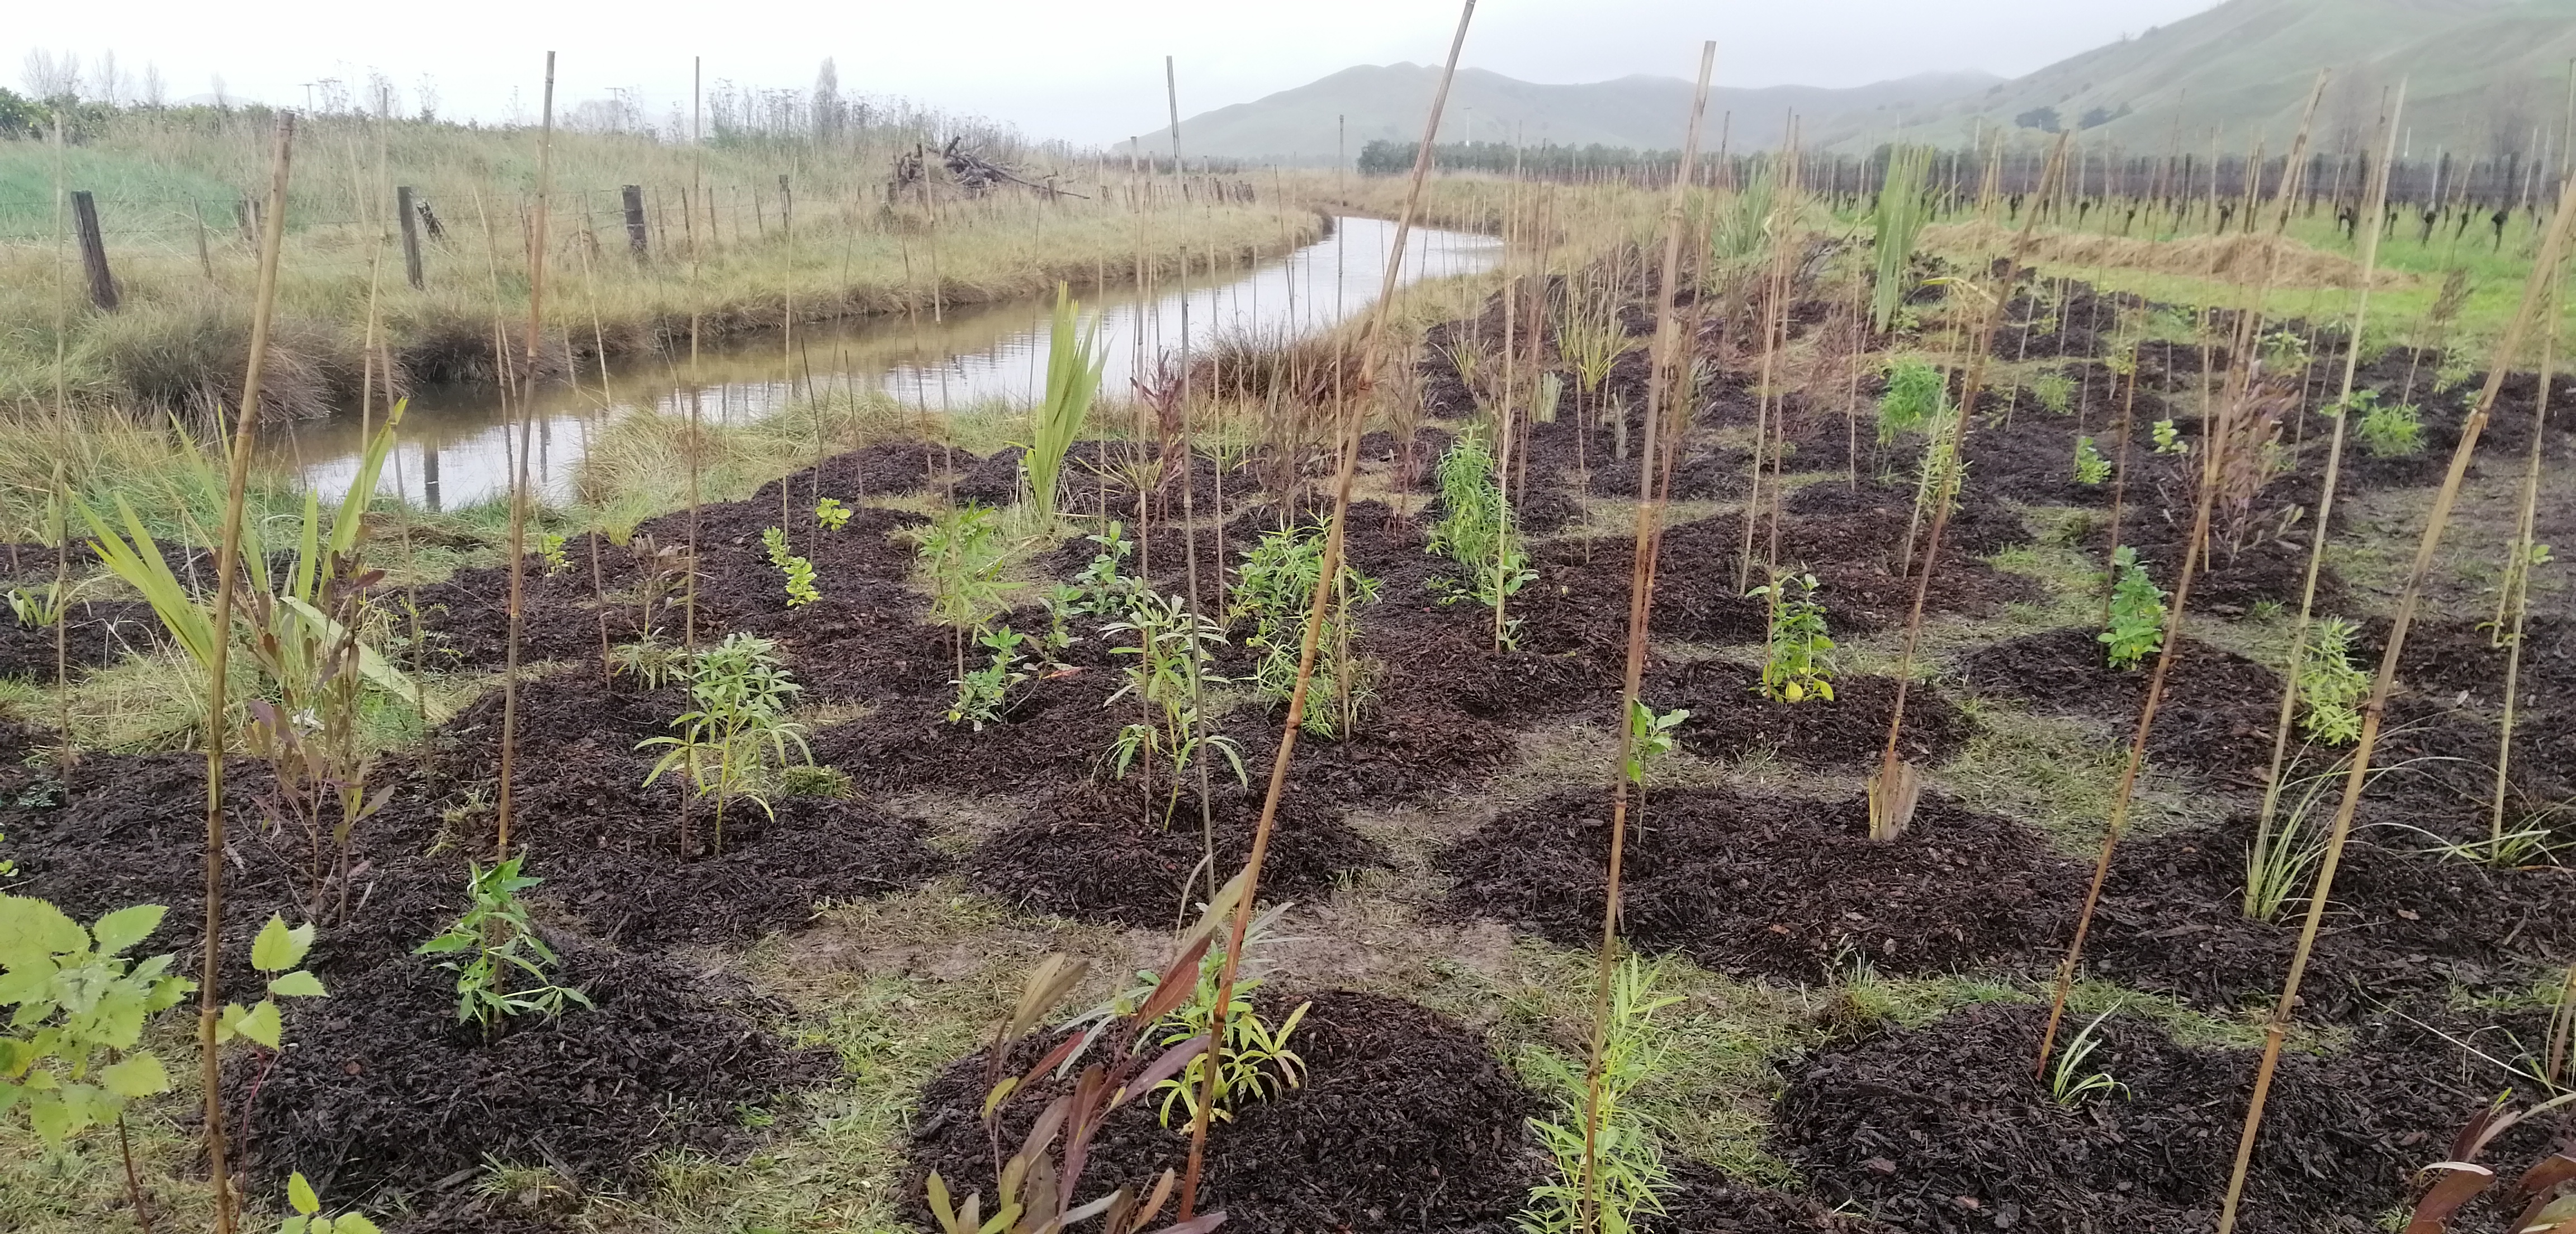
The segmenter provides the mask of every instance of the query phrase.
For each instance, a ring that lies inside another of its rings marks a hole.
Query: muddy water
[[[614,418],[646,411],[686,416],[693,402],[707,420],[738,422],[770,413],[808,390],[874,387],[934,413],[1001,401],[1024,404],[1042,392],[1050,347],[1051,301],[1031,300],[951,310],[937,319],[876,318],[799,328],[791,341],[779,333],[743,337],[703,351],[694,366],[686,356],[637,355],[610,361],[604,381],[595,363],[575,379],[538,390],[528,472],[549,495],[563,498],[589,444]],[[1108,355],[1102,390],[1123,397],[1133,377],[1183,348],[1226,335],[1272,338],[1321,330],[1375,301],[1393,240],[1392,222],[1342,217],[1329,236],[1265,266],[1193,276],[1210,285],[1148,297],[1118,290],[1083,305],[1086,330],[1096,323]],[[504,493],[516,443],[493,386],[432,386],[415,392],[379,489],[434,510],[455,509]],[[262,443],[267,456],[296,470],[329,500],[344,491],[354,472],[364,427],[355,412],[289,425]],[[1408,241],[1402,281],[1480,272],[1496,262],[1500,246],[1488,236],[1415,228]]]

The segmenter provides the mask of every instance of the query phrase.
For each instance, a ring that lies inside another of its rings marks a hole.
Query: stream
[[[938,318],[870,317],[798,327],[791,342],[779,331],[737,336],[702,350],[698,359],[645,352],[609,360],[604,378],[595,360],[574,380],[548,382],[536,392],[529,478],[548,498],[564,500],[590,442],[612,419],[644,410],[686,416],[694,399],[702,418],[739,423],[774,412],[805,391],[873,386],[926,411],[950,411],[1001,402],[1025,406],[1043,392],[1050,349],[1052,298],[952,308]],[[1275,340],[1321,331],[1375,302],[1394,237],[1392,221],[1340,216],[1328,237],[1206,287],[1147,296],[1117,288],[1082,303],[1083,329],[1098,328],[1107,359],[1101,388],[1105,398],[1124,398],[1134,377],[1184,346],[1201,347],[1221,335]],[[378,487],[435,513],[499,497],[506,492],[513,447],[498,389],[490,383],[459,383],[416,388]],[[262,457],[293,470],[328,502],[343,494],[355,473],[365,431],[357,412],[291,423],[262,438]],[[1498,261],[1501,244],[1489,236],[1416,227],[1408,237],[1400,282],[1483,272]]]

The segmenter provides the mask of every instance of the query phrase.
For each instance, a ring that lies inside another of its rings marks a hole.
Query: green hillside
[[[2042,130],[2048,121],[2133,151],[2207,150],[2214,136],[2229,153],[2243,152],[2260,135],[2276,153],[2293,138],[2300,109],[2319,69],[2332,71],[2316,140],[2326,151],[2367,140],[2385,95],[2404,78],[2408,88],[2405,143],[2417,158],[2442,150],[2490,158],[2513,150],[2536,156],[2564,125],[2569,63],[2576,55],[2576,0],[2229,0],[2201,14],[2080,55],[1928,111],[1908,130],[1911,137],[1940,144],[1964,143],[1979,126]],[[1842,124],[1822,135],[1846,149],[1873,143],[1884,134]]]
[[[1349,68],[1303,86],[1183,119],[1180,132],[1184,155],[1315,164],[1333,163],[1347,123],[1346,150],[1353,158],[1369,140],[1417,141],[1439,73],[1436,67],[1403,63]],[[1562,85],[1525,82],[1489,71],[1463,68],[1454,84],[1441,135],[1444,141],[1519,139],[1528,142],[1670,150],[1681,145],[1693,87],[1686,79],[1638,75],[1600,83]],[[1800,86],[1713,90],[1709,107],[1712,131],[1730,115],[1733,148],[1778,145],[1786,115],[1795,110],[1809,127],[1828,121],[1855,129],[1891,129],[1934,104],[1978,91],[1999,80],[1983,73],[1926,74],[1844,90]],[[1168,151],[1169,130],[1141,135],[1147,152]]]

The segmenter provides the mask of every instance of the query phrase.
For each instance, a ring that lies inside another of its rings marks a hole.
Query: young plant
[[[1238,568],[1230,619],[1250,618],[1255,626],[1243,643],[1258,654],[1251,681],[1264,699],[1284,704],[1293,689],[1310,607],[1321,574],[1325,528],[1266,531]],[[1308,706],[1302,725],[1305,732],[1325,738],[1344,736],[1355,731],[1359,708],[1369,695],[1376,664],[1350,654],[1355,637],[1353,609],[1378,600],[1380,582],[1357,571],[1345,560],[1339,571],[1321,634],[1308,697],[1331,699],[1332,706]]]
[[[1812,696],[1829,702],[1835,699],[1831,679],[1835,671],[1835,644],[1829,636],[1825,607],[1814,598],[1818,583],[1812,574],[1795,575],[1777,572],[1768,584],[1753,588],[1748,594],[1768,601],[1766,657],[1759,689],[1775,701],[1798,703]]]
[[[2510,1107],[2510,1091],[2473,1115],[2455,1136],[2441,1159],[2419,1171],[2419,1193],[2402,1228],[2408,1234],[2450,1234],[2457,1214],[2507,1173],[2476,1164],[2478,1158],[2499,1136],[2525,1120],[2546,1114],[2576,1100],[2576,1092],[2565,1092],[2517,1110]],[[2520,1203],[2519,1213],[2502,1227],[2517,1234],[2569,1234],[2576,1229],[2576,1195],[2566,1194],[2565,1182],[2576,1177],[2576,1150],[2562,1145],[2520,1174],[2506,1203]]]
[[[2340,789],[2349,760],[2343,760],[2323,772],[2296,780],[2285,787],[2298,790],[2294,805],[2269,820],[2259,819],[2247,851],[2246,880],[2240,909],[2249,920],[2274,922],[2288,905],[2299,900],[2325,850],[2310,823],[2315,810],[2328,792]],[[2369,773],[2373,782],[2393,769],[2382,766]]]
[[[2068,415],[2073,413],[2073,403],[2077,390],[2075,381],[2062,372],[2046,372],[2033,376],[2027,383],[2044,410],[2059,415]]]
[[[322,1216],[320,1200],[306,1177],[300,1171],[291,1173],[288,1188],[289,1203],[295,1214],[282,1221],[276,1234],[379,1234],[378,1226],[361,1213],[352,1211],[333,1216]]]
[[[2364,449],[2375,458],[2411,457],[2422,453],[2424,428],[2419,408],[2411,404],[2380,404],[2375,391],[2355,392],[2349,402],[2350,408],[2363,412],[2355,431]]]
[[[2314,643],[2298,667],[2298,690],[2304,709],[2301,727],[2309,740],[2330,745],[2349,745],[2360,737],[2361,717],[2355,705],[2367,695],[2372,683],[2371,677],[2351,663],[2350,649],[2358,629],[2346,619],[2329,617],[2317,623]]]
[[[2131,546],[2123,546],[2114,554],[2113,565],[2116,577],[2110,610],[2109,628],[2096,638],[2108,647],[2108,664],[2115,669],[2134,669],[2148,656],[2162,651],[2167,614],[2167,593],[2152,582]]]
[[[1940,368],[1919,359],[1903,358],[1891,362],[1878,411],[1878,441],[1881,446],[1891,445],[1900,434],[1923,431],[1935,421],[1948,418],[1944,413],[1950,409],[1946,376]]]
[[[536,1012],[550,1019],[560,1014],[568,1001],[587,1008],[593,1005],[582,991],[553,983],[550,972],[559,957],[537,934],[518,895],[544,880],[522,874],[524,856],[505,858],[489,869],[469,862],[469,908],[451,927],[416,948],[415,955],[454,955],[471,952],[470,958],[442,960],[439,966],[457,974],[458,1020],[475,1022],[487,1039],[503,1019]]]
[[[1062,462],[1096,397],[1108,355],[1101,345],[1100,322],[1096,319],[1088,333],[1078,329],[1079,304],[1070,300],[1067,286],[1060,282],[1052,323],[1045,395],[1032,414],[1032,438],[1024,458],[1031,501],[1041,526],[1051,525],[1057,513]]]
[[[567,534],[541,531],[536,536],[536,547],[541,560],[543,575],[550,577],[560,574],[570,569],[570,562],[566,552]]]
[[[998,512],[975,502],[939,512],[928,525],[906,531],[917,546],[917,558],[928,574],[932,590],[931,619],[951,629],[957,677],[965,674],[965,649],[983,623],[1004,608],[1004,585],[1000,576],[1009,551],[1001,538]]]
[[[66,598],[52,582],[26,589],[10,589],[7,594],[9,605],[18,625],[26,629],[49,630],[62,620],[66,606]]]
[[[139,905],[106,914],[86,929],[43,900],[0,893],[0,1006],[12,1009],[4,1033],[0,1033],[0,1113],[22,1108],[39,1141],[55,1146],[91,1124],[121,1121],[128,1101],[168,1091],[172,1084],[158,1055],[139,1044],[148,1017],[181,1003],[196,987],[193,981],[169,974],[175,958],[166,954],[136,961],[123,955],[157,928],[166,910],[161,905]]]
[[[1911,524],[1919,526],[1954,498],[1962,488],[1968,464],[1958,453],[1960,425],[1954,416],[1941,416],[1926,425],[1924,449],[1918,467],[1918,483]],[[1914,534],[1911,525],[1908,534],[1909,553]]]
[[[851,510],[837,499],[824,496],[817,501],[814,512],[818,524],[822,529],[836,533],[843,530],[852,514]]]
[[[1514,515],[1496,479],[1494,455],[1478,429],[1463,431],[1438,464],[1437,473],[1446,512],[1434,528],[1427,551],[1448,556],[1467,572],[1470,582],[1464,586],[1446,578],[1432,584],[1444,592],[1442,604],[1472,598],[1488,609],[1500,609],[1507,599],[1536,577],[1514,530]],[[1510,643],[1508,628],[1503,641]]]
[[[1019,648],[1032,640],[1004,625],[979,635],[978,643],[992,654],[989,662],[954,682],[958,692],[946,717],[949,723],[969,723],[978,733],[986,723],[999,723],[1010,688],[1028,679]]]
[[[1123,727],[1111,751],[1114,775],[1122,780],[1131,768],[1142,765],[1150,792],[1155,754],[1160,754],[1171,779],[1164,826],[1176,808],[1186,770],[1205,748],[1225,757],[1241,785],[1249,785],[1238,747],[1231,738],[1204,729],[1194,703],[1193,684],[1224,684],[1227,679],[1208,672],[1214,654],[1208,649],[1226,643],[1222,627],[1204,616],[1193,614],[1182,596],[1159,596],[1147,591],[1132,604],[1125,619],[1103,625],[1104,633],[1130,635],[1133,644],[1111,648],[1112,654],[1137,657],[1125,670],[1126,682],[1104,705],[1113,705],[1132,694],[1160,713],[1160,721],[1134,722]]]
[[[2083,435],[2077,439],[2074,460],[2074,479],[2079,484],[2090,487],[2098,486],[2111,477],[2113,469],[2112,462],[2101,454],[2092,435]]]
[[[1882,335],[1896,324],[1896,316],[1913,289],[1910,276],[1912,259],[1920,233],[1932,214],[1932,199],[1926,188],[1934,155],[1930,147],[1910,146],[1892,148],[1872,219],[1875,266],[1871,312],[1872,325]]]
[[[1290,906],[1281,904],[1259,914],[1248,924],[1244,952],[1225,1023],[1226,1043],[1216,1082],[1211,1120],[1230,1121],[1244,1102],[1265,1100],[1301,1083],[1306,1064],[1289,1045],[1310,1004],[1301,1003],[1274,1030],[1254,1009],[1249,995],[1262,984],[1269,966],[1260,958],[1274,927]],[[1218,1018],[1215,1008],[1224,965],[1224,945],[1213,941],[1198,964],[1195,987],[1152,1026],[1166,1046],[1196,1039],[1213,1039]],[[1164,1096],[1159,1115],[1165,1127],[1173,1127],[1176,1110],[1184,1123],[1195,1120],[1208,1078],[1206,1054],[1200,1054],[1180,1073],[1157,1088]],[[1135,984],[1067,1024],[1068,1028],[1109,1024],[1154,1000],[1164,976],[1139,969]]]
[[[725,809],[733,797],[745,797],[767,814],[773,813],[761,787],[768,773],[786,764],[790,745],[810,764],[812,758],[800,725],[786,718],[791,699],[802,690],[775,660],[775,643],[738,631],[694,658],[685,671],[695,708],[674,719],[671,724],[684,730],[680,735],[649,738],[637,746],[665,750],[643,783],[648,786],[676,767],[686,770],[696,796],[715,799],[714,851],[721,855]],[[684,811],[682,848],[689,850]]]
[[[2127,1094],[2129,1090],[2106,1072],[2086,1070],[2085,1063],[2101,1046],[2098,1028],[2118,1007],[2113,1007],[2097,1016],[2069,1040],[2053,1062],[2049,1075],[2051,1097],[2062,1107],[2075,1108],[2091,1098]]]
[[[612,673],[634,676],[646,690],[657,690],[670,681],[684,679],[689,657],[685,649],[667,640],[657,632],[648,632],[643,638],[613,647],[607,660]]]
[[[815,571],[809,559],[791,553],[783,528],[772,526],[763,531],[763,542],[768,558],[785,575],[787,607],[796,607],[820,599],[814,584]]]
[[[2156,420],[2150,427],[2154,453],[2162,454],[2181,455],[2189,453],[2189,444],[2180,440],[2178,428],[2171,418]]]
[[[1563,1234],[1584,1228],[1605,1234],[1631,1234],[1650,1218],[1664,1213],[1663,1198],[1675,1185],[1665,1164],[1657,1121],[1635,1099],[1664,1077],[1665,1031],[1653,1021],[1656,1013],[1681,1001],[1678,996],[1655,993],[1661,971],[1631,955],[1622,961],[1614,981],[1595,1112],[1583,1065],[1539,1047],[1525,1053],[1523,1070],[1557,1101],[1557,1119],[1532,1118],[1531,1125],[1555,1163],[1555,1177],[1532,1188],[1528,1206],[1515,1220],[1523,1234]],[[1587,1146],[1592,1168],[1586,1171]]]

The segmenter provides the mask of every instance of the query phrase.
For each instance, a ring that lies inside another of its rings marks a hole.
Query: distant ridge
[[[1370,140],[1418,141],[1439,71],[1432,67],[1401,63],[1345,69],[1303,86],[1183,119],[1181,129],[1182,154],[1290,164],[1330,164],[1343,152],[1353,159]],[[1444,116],[1442,141],[1517,139],[1532,144],[1671,149],[1681,146],[1693,84],[1678,78],[1638,75],[1597,83],[1566,85],[1530,83],[1481,69],[1461,69]],[[1780,144],[1785,117],[1794,110],[1811,133],[1820,122],[1853,129],[1896,128],[1934,105],[1984,90],[2003,79],[1984,73],[1933,73],[1853,88],[1785,86],[1756,89],[1712,89],[1709,107],[1711,128],[1725,125],[1732,149],[1765,148]],[[1168,150],[1168,128],[1139,135],[1149,154]],[[1345,146],[1338,121],[1348,124]]]

